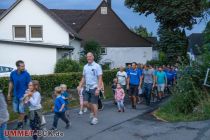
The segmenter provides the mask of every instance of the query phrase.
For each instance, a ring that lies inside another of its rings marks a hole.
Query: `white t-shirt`
[[[37,110],[42,108],[41,103],[41,96],[39,92],[38,91],[34,93],[33,93],[32,97],[30,97],[29,101],[30,105],[29,106],[29,110]]]
[[[83,71],[83,75],[85,78],[86,88],[89,89],[93,89],[97,87],[98,83],[98,76],[102,75],[103,74],[101,66],[95,62],[94,62],[90,64],[86,64],[84,67]]]
[[[116,77],[117,75],[118,81],[118,83],[122,85],[126,85],[127,74],[124,70],[123,72],[119,71],[118,70]]]

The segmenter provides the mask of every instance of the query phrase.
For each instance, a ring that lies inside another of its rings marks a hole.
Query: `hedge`
[[[43,75],[33,75],[31,76],[33,80],[37,80],[40,82],[42,93],[46,94],[53,91],[54,87],[58,86],[61,84],[66,84],[70,89],[74,89],[78,86],[80,79],[81,81],[82,73],[80,72],[75,72],[73,73],[61,73],[57,74]],[[112,70],[114,71],[104,71],[103,76],[103,78],[104,84],[109,85],[111,84],[116,75],[117,70]],[[9,78],[7,77],[2,77],[4,78],[0,78],[0,84],[1,84],[3,88],[3,91],[6,95],[8,88]]]

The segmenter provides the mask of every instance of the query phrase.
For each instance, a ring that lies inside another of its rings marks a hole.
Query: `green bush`
[[[55,69],[55,73],[61,73],[76,72],[81,72],[82,70],[81,65],[76,61],[69,59],[60,59],[56,64]]]
[[[82,75],[82,73],[80,72],[75,72],[73,73],[61,73],[57,74],[43,75],[33,75],[32,78],[33,80],[37,80],[40,82],[42,94],[44,94],[47,96],[55,89],[53,88],[61,84],[65,84],[69,87],[67,88],[75,89],[78,85],[81,79]],[[105,85],[110,85],[115,77],[117,71],[104,71],[103,76],[103,80]],[[8,77],[3,77],[5,78],[0,78],[0,83],[2,84],[3,90],[4,93],[7,94],[9,79]]]

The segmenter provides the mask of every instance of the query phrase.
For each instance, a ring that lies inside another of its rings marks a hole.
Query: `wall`
[[[26,30],[27,40],[25,41],[29,41],[29,25],[42,25],[43,27],[43,43],[58,44],[69,45],[69,34],[58,24],[41,9],[35,4],[30,0],[24,0],[18,4],[12,11],[0,21],[0,31],[1,31],[0,35],[0,39],[13,40],[12,26],[15,25],[26,25]]]
[[[144,63],[144,65],[147,61],[152,59],[152,47],[107,47],[107,55],[103,55],[102,58],[101,63],[108,62],[112,62],[111,64],[111,68],[117,68],[121,66],[125,66],[126,63],[133,63],[131,62]]]
[[[56,49],[54,48],[47,48],[35,47],[19,45],[1,44],[0,42],[0,65],[5,65],[5,66],[9,65],[10,66],[14,66],[15,69],[15,62],[18,60],[22,60],[24,61],[26,65],[26,69],[28,70],[30,74],[50,74],[54,72],[54,67],[56,63]]]

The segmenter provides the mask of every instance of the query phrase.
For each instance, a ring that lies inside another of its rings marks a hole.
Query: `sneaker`
[[[97,110],[102,111],[104,107],[103,105],[102,107]]]
[[[68,123],[68,125],[67,123],[65,128],[67,129],[71,126],[71,122]]]
[[[16,126],[15,130],[23,129],[23,122],[18,122],[17,127]]]
[[[94,117],[93,113],[90,113],[90,117],[88,118],[93,119]]]
[[[136,109],[136,105],[133,105],[133,109]]]
[[[81,115],[84,113],[80,110],[81,111],[77,114]]]
[[[98,123],[98,119],[97,118],[93,118],[91,122],[91,125],[96,125]]]
[[[118,112],[121,112],[121,110],[118,110]]]
[[[57,131],[57,128],[52,127],[50,130]]]
[[[123,107],[122,112],[125,112],[125,108],[124,109]]]
[[[87,108],[84,108],[83,112],[85,113],[89,110]]]

